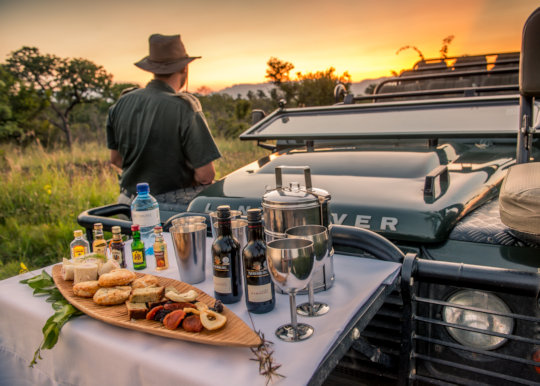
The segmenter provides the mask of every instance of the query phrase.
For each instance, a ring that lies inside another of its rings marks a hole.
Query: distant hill
[[[235,98],[239,95],[243,98],[247,98],[249,90],[256,94],[258,90],[262,90],[268,97],[270,95],[270,91],[276,86],[270,83],[256,83],[254,84],[237,84],[220,90],[216,92],[222,94],[227,94]],[[355,95],[363,95],[366,88],[373,83],[377,83],[385,79],[387,79],[384,77],[380,78],[372,79],[366,79],[359,82],[353,82],[351,85],[351,92]]]

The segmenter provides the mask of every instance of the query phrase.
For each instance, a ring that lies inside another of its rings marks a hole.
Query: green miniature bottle
[[[133,265],[134,270],[138,270],[145,269],[147,265],[146,264],[145,249],[144,242],[141,240],[140,229],[139,225],[135,224],[131,226],[133,241],[131,245]]]

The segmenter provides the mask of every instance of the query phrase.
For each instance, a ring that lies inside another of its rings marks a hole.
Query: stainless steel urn
[[[302,225],[318,225],[329,226],[329,202],[331,197],[329,193],[322,189],[313,188],[311,180],[311,172],[309,166],[277,166],[275,170],[276,188],[265,193],[262,199],[262,204],[264,216],[265,234],[267,241],[286,237],[285,232],[289,228]],[[316,292],[326,290],[332,286],[334,281],[333,256],[331,256],[320,271],[314,273],[314,288]],[[282,174],[284,169],[301,169],[304,173],[304,186],[297,182],[292,182],[284,187]]]

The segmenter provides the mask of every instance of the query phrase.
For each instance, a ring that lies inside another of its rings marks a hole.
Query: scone
[[[80,282],[74,285],[73,286],[73,291],[76,296],[84,297],[89,298],[93,297],[100,287],[99,288],[99,284],[97,280],[91,280],[93,281],[88,281]]]
[[[159,282],[158,278],[152,275],[148,274],[144,276],[136,279],[131,283],[131,285],[133,289],[150,287],[155,287],[159,286]]]
[[[103,305],[115,305],[124,303],[129,297],[131,292],[131,286],[119,286],[115,287],[100,288],[93,296],[93,300],[96,304]]]
[[[107,287],[122,286],[127,285],[136,279],[137,275],[133,272],[126,269],[117,269],[110,272],[102,274],[99,278],[99,285],[102,287]]]

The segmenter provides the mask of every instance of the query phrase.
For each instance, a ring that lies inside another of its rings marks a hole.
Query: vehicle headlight
[[[514,321],[511,317],[507,317],[480,312],[457,308],[446,305],[443,309],[443,319],[445,322],[483,330],[505,334],[509,334],[513,331]],[[508,314],[510,311],[507,305],[498,297],[492,294],[486,292],[470,290],[463,290],[453,294],[448,298],[447,302],[470,307],[474,307]],[[498,348],[508,339],[500,337],[450,327],[446,327],[450,335],[458,342],[463,345],[485,350],[492,350]]]

